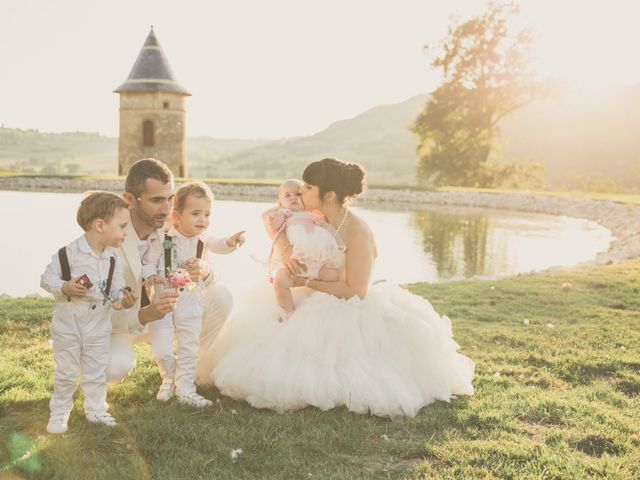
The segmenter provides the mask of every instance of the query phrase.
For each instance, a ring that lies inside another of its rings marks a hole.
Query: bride
[[[247,402],[258,408],[268,408],[281,412],[312,406],[325,410],[343,405],[351,411],[393,418],[415,416],[422,407],[438,400],[447,401],[456,395],[472,394],[473,361],[457,352],[458,346],[452,337],[451,323],[446,316],[440,316],[427,301],[397,286],[384,282],[370,285],[370,277],[376,254],[375,238],[368,225],[348,208],[348,200],[363,191],[364,171],[359,165],[344,163],[334,159],[326,159],[309,164],[304,171],[300,196],[306,210],[319,210],[337,231],[346,247],[340,254],[340,279],[333,283],[299,277],[294,291],[295,309],[284,323],[279,322],[280,312],[268,282],[248,292],[245,299],[238,299],[236,308],[209,349],[200,360],[199,375],[201,383],[214,383],[224,395]],[[286,267],[293,274],[302,267],[291,259],[291,248],[284,235],[279,235],[276,242]]]

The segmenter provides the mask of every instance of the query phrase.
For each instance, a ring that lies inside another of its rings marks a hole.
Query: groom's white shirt
[[[157,230],[150,235],[146,240],[140,240],[132,224],[133,223],[129,223],[126,229],[126,236],[122,246],[118,251],[118,259],[122,262],[125,284],[133,290],[137,298],[136,305],[130,309],[116,312],[112,317],[113,334],[140,334],[145,331],[145,327],[141,325],[138,319],[142,290],[142,265],[141,258],[143,253],[154,242],[160,241],[161,230]]]

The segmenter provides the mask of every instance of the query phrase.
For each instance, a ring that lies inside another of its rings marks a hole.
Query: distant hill
[[[117,139],[105,137],[97,133],[71,132],[67,133],[42,133],[36,130],[25,130],[0,127],[0,169],[30,172],[59,173],[96,173],[113,174],[116,170],[116,165],[118,144]]]
[[[532,104],[515,113],[502,124],[502,157],[507,160],[533,158],[543,163],[549,186],[588,187],[608,182],[627,187],[640,187],[640,86],[615,89],[591,95],[576,91]],[[219,139],[211,137],[188,138],[188,151],[191,175],[198,176],[265,178],[299,176],[304,164],[330,155],[364,164],[369,172],[371,181],[377,183],[411,183],[415,181],[416,137],[407,129],[429,97],[425,93],[397,104],[377,106],[351,119],[338,121],[312,136],[281,140]],[[114,173],[117,159],[117,139],[82,132],[55,134],[42,133],[32,130],[0,128],[0,169],[15,168],[37,171],[57,169],[62,173],[69,169],[82,173]]]
[[[593,94],[577,91],[566,91],[556,97],[532,103],[502,122],[501,157],[506,160],[534,158],[545,166],[545,180],[550,187],[580,187],[592,189],[609,186],[640,187],[640,85],[633,87],[618,88]],[[267,145],[220,160],[226,165],[235,165],[239,172],[254,169],[269,176],[299,175],[302,166],[309,161],[330,155],[348,160],[361,162],[368,168],[372,182],[403,183],[415,181],[415,157],[416,137],[407,129],[429,97],[425,93],[398,104],[376,107],[352,119],[336,122],[323,131],[311,136]]]
[[[398,104],[377,106],[351,119],[338,121],[332,124],[326,129],[311,136],[271,143],[248,151],[242,151],[219,160],[222,170],[237,172],[237,176],[248,176],[247,172],[256,172],[256,176],[275,177],[299,176],[304,165],[311,161],[331,156],[351,161],[363,163],[369,171],[372,180],[378,182],[402,183],[413,182],[415,177],[416,156],[415,152],[416,144],[415,135],[407,129],[428,97],[428,95],[420,95]]]
[[[25,130],[0,127],[0,170],[15,170],[29,172],[60,173],[115,174],[117,170],[118,146],[118,139],[101,135],[97,133],[74,132],[56,133],[42,133],[36,130]],[[252,149],[271,142],[271,140],[233,139],[219,139],[211,137],[188,138],[189,165],[193,175],[206,176],[217,176],[217,172],[211,168],[212,162],[221,157],[232,155],[239,151]]]

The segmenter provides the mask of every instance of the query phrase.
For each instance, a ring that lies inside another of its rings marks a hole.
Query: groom
[[[143,338],[146,324],[162,318],[174,309],[178,299],[177,294],[165,296],[150,303],[142,286],[142,257],[154,243],[164,241],[164,234],[161,230],[170,212],[174,193],[174,180],[173,175],[166,165],[155,159],[147,158],[138,161],[130,169],[125,182],[125,190],[123,197],[130,207],[131,221],[128,226],[126,238],[118,254],[118,261],[122,263],[126,284],[133,289],[138,299],[135,308],[114,312],[112,319],[111,353],[107,374],[109,383],[118,383],[135,367],[135,354],[132,347],[133,343]],[[220,327],[230,313],[233,301],[231,294],[224,286],[213,284],[214,276],[208,263],[195,258],[186,267],[193,281],[202,280],[210,302],[202,321],[201,338],[201,348],[206,348],[212,341]]]

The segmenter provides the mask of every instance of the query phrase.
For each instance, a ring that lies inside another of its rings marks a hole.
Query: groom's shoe
[[[201,396],[195,392],[184,395],[178,395],[177,397],[179,402],[183,404],[193,406],[199,408],[203,408],[208,407],[213,405],[213,402]]]
[[[175,396],[175,385],[173,379],[167,379],[164,379],[162,383],[156,396],[157,400],[162,401],[167,401]]]

